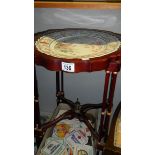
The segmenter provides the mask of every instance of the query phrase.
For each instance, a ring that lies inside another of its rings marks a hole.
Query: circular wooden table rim
[[[56,71],[62,71],[62,62],[70,63],[74,63],[75,66],[74,73],[83,72],[90,72],[103,70],[107,70],[109,66],[110,63],[120,63],[121,57],[121,47],[116,51],[112,53],[101,57],[91,58],[89,60],[73,59],[55,58],[57,57],[50,56],[43,53],[39,52],[35,46],[34,44],[34,51],[35,53],[34,58],[35,64],[43,66],[47,69],[49,70]],[[36,42],[41,36],[46,35],[53,32],[57,32],[63,30],[68,30],[70,29],[51,29],[52,30],[47,30],[42,32],[36,33],[34,36],[34,41]],[[118,40],[120,38],[120,34],[110,32],[102,30],[96,30],[94,31],[103,32],[107,32],[112,34],[118,36]],[[75,29],[74,30],[78,30],[80,29]],[[86,29],[81,29],[84,30],[88,30]],[[69,30],[73,30],[73,29],[71,29]],[[92,30],[94,29],[89,29]]]

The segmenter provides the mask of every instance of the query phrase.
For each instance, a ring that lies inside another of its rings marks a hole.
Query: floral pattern
[[[47,35],[43,36],[38,39],[35,43],[36,48],[41,52],[45,54],[53,56],[53,57],[71,59],[82,59],[82,60],[86,59],[86,60],[91,58],[100,57],[111,53],[117,51],[121,44],[119,39],[113,35],[111,35],[105,32],[101,32],[82,30],[69,30],[67,31],[54,32]]]

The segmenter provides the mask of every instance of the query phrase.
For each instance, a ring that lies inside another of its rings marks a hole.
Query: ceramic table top
[[[121,44],[120,39],[111,33],[109,33],[105,31],[99,31],[87,29],[72,29],[64,30],[66,29],[55,32],[52,32],[43,36],[40,37],[35,43],[35,45],[38,51],[47,55],[52,56],[58,58],[73,59],[77,59],[88,60],[92,58],[100,57],[105,55],[110,54],[118,50]]]

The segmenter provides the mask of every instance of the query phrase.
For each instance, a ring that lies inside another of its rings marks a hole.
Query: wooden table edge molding
[[[117,2],[51,2],[35,1],[34,3],[34,7],[37,8],[68,8],[83,9],[120,9],[121,7],[121,3]]]

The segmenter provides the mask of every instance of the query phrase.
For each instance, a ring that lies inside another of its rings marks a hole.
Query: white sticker
[[[62,62],[62,70],[68,72],[74,72],[75,71],[75,67],[74,63],[70,63]]]

